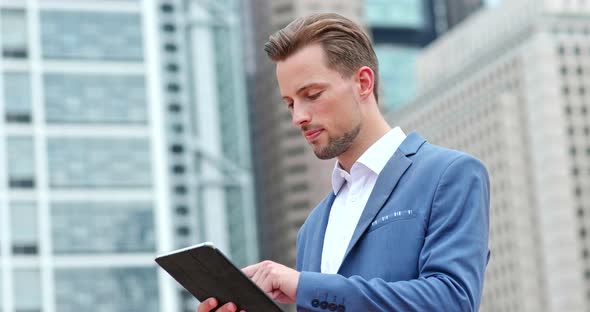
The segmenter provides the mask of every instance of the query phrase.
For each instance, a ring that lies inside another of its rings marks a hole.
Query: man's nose
[[[293,104],[292,115],[292,121],[293,125],[297,126],[301,126],[310,122],[311,118],[309,111],[300,105]]]

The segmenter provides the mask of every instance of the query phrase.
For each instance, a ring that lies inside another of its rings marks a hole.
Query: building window
[[[178,84],[174,83],[169,83],[167,86],[167,90],[172,93],[176,93],[180,91],[180,86]]]
[[[178,227],[176,233],[180,236],[187,236],[191,233],[190,232],[189,228],[185,226],[180,226],[182,227]]]
[[[170,13],[174,11],[174,6],[172,4],[166,3],[161,5],[161,11],[166,13]]]
[[[178,194],[179,195],[183,195],[187,193],[187,188],[185,186],[181,185],[178,185],[174,187],[174,193]]]
[[[12,188],[33,188],[35,185],[35,168],[33,139],[30,137],[8,137],[6,141],[7,155],[7,165],[9,185]]]
[[[569,136],[573,136],[575,132],[574,129],[574,127],[573,126],[569,126],[568,128],[568,132]]]
[[[176,29],[175,25],[171,24],[164,24],[162,27],[163,31],[168,32],[175,32],[176,30]]]
[[[184,149],[182,145],[178,144],[173,144],[170,149],[172,153],[178,154],[182,154],[184,151]]]
[[[371,26],[376,27],[394,27],[416,29],[420,30],[427,26],[426,13],[422,1],[405,0],[401,1],[379,0],[369,0],[365,2],[365,7],[366,19]]]
[[[31,123],[31,93],[30,78],[28,73],[4,73],[4,89],[5,111],[5,120],[9,123]]]
[[[95,123],[118,124],[143,124],[147,122],[147,112],[145,82],[143,76],[102,75],[44,74],[46,115],[47,123]]]
[[[286,154],[291,156],[300,155],[304,154],[305,152],[305,147],[303,146],[294,146],[296,147],[292,147],[286,150]]]
[[[13,254],[33,255],[38,253],[38,228],[37,207],[35,203],[28,203],[14,202],[10,204],[11,216],[11,226],[12,244]]]
[[[154,312],[159,311],[159,301],[157,272],[155,268],[111,267],[107,268],[59,268],[55,270],[56,311],[65,312],[92,311],[131,311]]]
[[[31,269],[18,269],[14,271],[13,281],[14,289],[14,307],[16,312],[21,312],[36,311],[34,312],[42,311],[42,303],[40,274],[39,270]]]
[[[176,45],[171,43],[168,43],[164,45],[164,49],[168,52],[172,53],[177,51],[177,47]]]
[[[47,59],[71,59],[125,61],[143,61],[143,45],[141,16],[136,13],[118,13],[110,12],[106,13],[50,10],[41,11],[41,44],[43,57]]]
[[[28,54],[27,43],[27,26],[25,10],[2,9],[0,12],[0,28],[1,26],[0,40],[2,48],[2,53],[5,58],[26,58]]]
[[[183,125],[179,124],[174,124],[170,126],[173,133],[179,134],[183,133],[184,129]]]
[[[290,174],[298,174],[305,173],[307,169],[307,165],[303,164],[296,164],[289,166],[287,169],[287,173]]]
[[[169,111],[172,113],[177,113],[181,112],[182,108],[181,108],[180,104],[174,103],[168,106]]]
[[[171,63],[167,65],[166,66],[166,70],[170,72],[177,72],[179,68],[177,64]]]
[[[290,191],[295,192],[304,192],[308,190],[308,185],[305,183],[297,183],[299,184],[295,184],[290,187]]]
[[[48,138],[48,157],[49,183],[51,188],[66,188],[70,187],[83,188],[91,188],[150,187],[152,182],[151,169],[150,145],[148,139],[134,138]]]
[[[179,215],[187,215],[189,211],[187,207],[183,205],[179,206],[177,206],[176,209],[176,213]]]
[[[57,254],[102,253],[130,253],[151,252],[155,251],[154,222],[153,207],[150,203],[142,202],[112,202],[108,203],[84,202],[56,202],[51,204],[53,252]]]
[[[184,174],[185,172],[185,167],[182,165],[174,165],[172,169],[172,170],[174,173],[175,174]]]

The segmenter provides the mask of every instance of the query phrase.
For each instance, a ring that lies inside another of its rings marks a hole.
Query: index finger
[[[257,272],[259,267],[261,264],[262,263],[258,263],[246,267],[242,269],[242,272],[248,276],[250,278],[252,278],[256,272]]]

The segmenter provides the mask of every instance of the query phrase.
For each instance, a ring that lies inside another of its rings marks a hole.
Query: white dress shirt
[[[321,262],[321,273],[336,274],[339,269],[362,212],[375,185],[378,176],[393,154],[406,137],[401,128],[397,127],[387,133],[362,154],[360,158],[354,163],[349,173],[342,169],[337,161],[333,171],[332,178],[333,191],[336,197],[331,208],[328,222],[325,234]]]

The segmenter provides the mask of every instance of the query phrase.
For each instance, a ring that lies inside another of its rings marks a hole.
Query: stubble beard
[[[358,123],[355,127],[341,136],[337,138],[333,138],[329,137],[328,144],[324,148],[318,149],[314,149],[315,156],[320,159],[325,160],[334,158],[338,156],[347,151],[354,141],[360,132],[361,128],[361,123]]]

